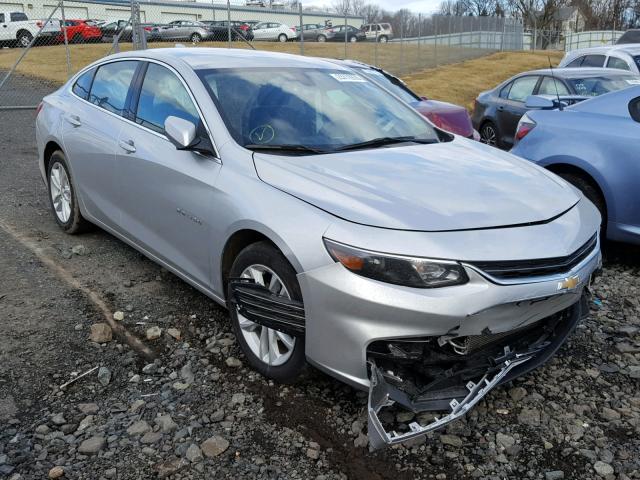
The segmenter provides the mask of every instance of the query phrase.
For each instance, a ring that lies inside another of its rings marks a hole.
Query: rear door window
[[[21,12],[13,12],[15,13],[10,13],[10,18],[12,22],[27,21],[28,19],[27,15]]]
[[[92,81],[95,73],[95,69],[91,69],[83,74],[77,79],[72,88],[72,92],[79,97],[85,100],[89,99],[89,94],[91,87]]]
[[[5,23],[5,18],[4,13],[0,13],[0,23]]]
[[[630,68],[626,61],[623,60],[617,57],[612,56],[608,58],[607,62],[607,66],[608,68],[612,68],[624,70],[630,70]]]
[[[533,93],[539,78],[538,76],[526,76],[514,80],[508,95],[507,99],[517,102],[524,102],[528,96],[532,95]]]
[[[109,63],[98,68],[91,89],[89,100],[92,103],[106,110],[119,115],[124,115],[127,97],[131,83],[138,65],[138,61],[119,61],[117,62]]]
[[[585,57],[582,56],[575,59],[568,64],[565,67],[572,68],[580,67]]]
[[[135,122],[160,133],[164,133],[164,122],[170,116],[174,116],[191,122],[198,126],[199,118],[197,110],[186,88],[174,73],[168,69],[154,63],[149,63],[147,71],[142,86],[138,103]]]
[[[586,55],[580,67],[603,67],[605,60],[605,55]]]

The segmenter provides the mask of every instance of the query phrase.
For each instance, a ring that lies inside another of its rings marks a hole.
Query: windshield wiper
[[[438,141],[433,139],[420,139],[413,136],[401,136],[397,137],[382,137],[373,139],[336,148],[334,151],[343,151],[360,149],[365,148],[372,148],[401,143],[411,142],[416,143],[425,144],[438,143]]]
[[[303,145],[289,144],[246,144],[244,148],[255,151],[281,151],[298,152],[305,153],[324,154],[329,152],[324,150],[315,148],[310,146]]]

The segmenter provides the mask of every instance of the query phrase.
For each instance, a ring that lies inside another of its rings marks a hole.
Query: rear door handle
[[[78,115],[68,115],[67,114],[66,119],[69,123],[75,127],[78,127],[82,125],[82,123]]]
[[[129,140],[125,141],[121,140],[120,142],[119,140],[119,146],[128,153],[134,153],[136,150],[135,144],[134,144],[133,140]]]

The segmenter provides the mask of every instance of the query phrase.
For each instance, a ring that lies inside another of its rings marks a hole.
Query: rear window
[[[612,77],[603,77],[572,78],[567,80],[572,86],[577,95],[588,96],[597,96],[614,91],[619,90],[640,84],[640,80],[637,76],[629,74]]]
[[[15,13],[10,13],[10,18],[12,22],[25,21],[29,20],[28,19],[27,15],[21,12],[13,12]]]
[[[631,115],[631,116],[636,122],[640,122],[640,97],[639,97],[632,100],[629,105],[629,111]]]
[[[616,44],[640,43],[640,30],[629,30],[623,34],[616,42]]]

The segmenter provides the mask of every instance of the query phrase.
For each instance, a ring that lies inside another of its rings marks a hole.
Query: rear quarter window
[[[85,100],[88,100],[90,90],[93,79],[95,73],[95,69],[91,69],[83,74],[77,79],[72,88],[72,92],[79,97]]]
[[[583,61],[581,65],[581,67],[604,67],[605,57],[604,55],[588,55],[586,56],[585,56]]]
[[[575,59],[565,66],[571,68],[580,67],[584,59],[584,57],[579,57]]]

